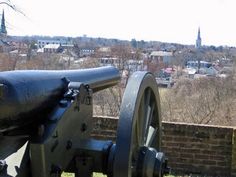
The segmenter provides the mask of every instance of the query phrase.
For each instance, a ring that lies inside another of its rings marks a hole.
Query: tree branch
[[[14,5],[12,4],[10,0],[7,0],[7,2],[2,1],[1,3],[0,1],[0,4],[6,5],[12,9],[13,10],[25,16],[26,16],[21,10]]]

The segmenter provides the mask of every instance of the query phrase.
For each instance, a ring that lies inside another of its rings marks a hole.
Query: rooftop
[[[154,51],[149,55],[154,56],[173,56],[172,52],[160,51]]]
[[[58,49],[60,46],[60,44],[48,44],[43,47],[46,49]]]

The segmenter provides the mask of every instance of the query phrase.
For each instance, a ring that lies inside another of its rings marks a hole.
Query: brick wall
[[[194,174],[216,176],[226,176],[224,177],[235,176],[236,177],[236,129],[232,127],[224,127],[188,124],[182,123],[177,123],[163,122],[162,125],[163,132],[162,135],[162,151],[165,153],[169,160],[169,164],[171,168],[173,173],[180,174]],[[114,140],[115,142],[118,119],[109,117],[94,117],[94,130],[92,133],[92,137],[99,139]]]
[[[232,160],[231,171],[231,175],[235,177],[236,177],[236,129],[234,129],[234,131],[232,139]]]
[[[94,128],[91,136],[94,138],[104,140],[111,140],[115,141],[116,137],[116,132],[117,128],[118,118],[112,117],[107,117],[103,116],[105,117],[94,117],[94,122],[93,120],[94,126],[93,126]]]
[[[203,175],[205,174],[213,176],[231,176],[232,145],[232,141],[233,129],[226,127],[220,127],[197,125],[189,124],[173,123],[169,123],[165,122],[167,123],[163,123],[163,134],[162,149],[170,161],[170,165],[177,174],[183,172],[189,174],[193,173]]]

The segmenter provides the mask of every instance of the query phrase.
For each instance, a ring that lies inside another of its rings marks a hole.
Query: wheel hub
[[[136,175],[132,175],[134,176],[141,177],[156,177],[163,176],[167,171],[168,173],[167,162],[163,153],[161,152],[157,152],[154,148],[146,147],[145,146],[140,148],[138,160],[136,168]]]

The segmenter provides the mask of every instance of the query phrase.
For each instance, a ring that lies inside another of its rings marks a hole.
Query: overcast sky
[[[4,6],[1,7],[5,9],[5,17],[7,22],[8,32],[9,35],[44,35],[55,36],[59,35],[66,36],[81,36],[85,34],[89,37],[101,37],[123,39],[131,40],[133,38],[146,41],[153,40],[165,42],[173,42],[185,44],[195,44],[198,27],[200,26],[203,45],[225,45],[236,46],[236,0],[12,0],[26,15],[26,17],[15,12]]]

